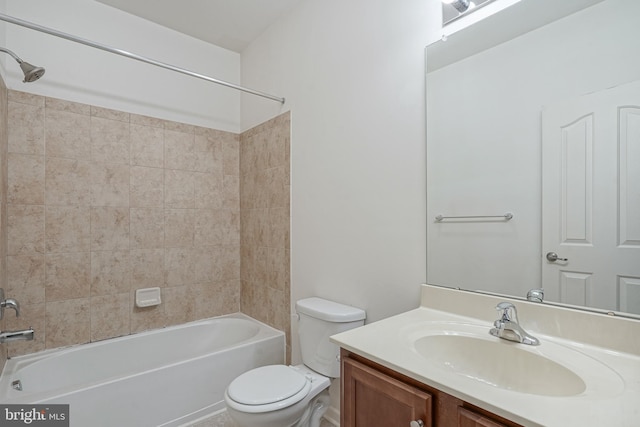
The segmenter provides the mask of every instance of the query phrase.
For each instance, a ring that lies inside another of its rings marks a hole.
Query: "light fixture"
[[[452,5],[458,12],[463,13],[468,9],[470,5],[470,1],[468,0],[442,0],[443,3]]]

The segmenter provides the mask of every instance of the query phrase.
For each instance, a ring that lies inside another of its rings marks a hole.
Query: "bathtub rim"
[[[286,333],[241,312],[236,312],[229,314],[191,321],[185,323],[146,330],[122,336],[85,343],[55,348],[8,358],[0,375],[0,401],[7,403],[22,403],[26,400],[33,401],[36,396],[35,402],[49,399],[56,396],[64,396],[72,393],[79,388],[88,389],[147,372],[151,372],[206,357],[214,353],[204,353],[197,356],[173,361],[137,372],[105,377],[99,381],[93,381],[77,385],[63,387],[43,392],[34,392],[21,395],[9,395],[14,391],[10,388],[12,381],[19,376],[20,370],[49,357],[58,357],[86,346],[97,347],[120,341],[134,339],[142,334],[149,335],[160,334],[168,330],[180,330],[197,324],[204,323],[226,318],[246,320],[258,324],[260,329],[256,335],[247,340],[234,344],[226,348],[238,348],[251,345],[280,336],[283,336],[283,361],[286,356]]]

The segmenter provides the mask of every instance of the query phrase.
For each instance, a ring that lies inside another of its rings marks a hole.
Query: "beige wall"
[[[7,157],[7,89],[1,75],[0,77],[0,288],[6,289],[6,236],[7,232],[6,221],[6,187],[7,165],[6,159]],[[4,366],[7,355],[6,346],[0,346],[0,371]],[[0,331],[4,330],[5,323],[3,319],[0,323]]]
[[[145,330],[240,311],[289,333],[289,114],[282,115],[240,135],[14,91],[8,91],[8,181],[6,186],[8,221],[6,242],[7,294],[21,303],[23,315],[17,320],[10,311],[6,317],[7,329],[35,327],[35,341],[8,343],[8,356],[120,336]],[[134,303],[135,289],[161,286],[163,302],[160,306],[140,309]],[[243,266],[241,287],[241,252]]]
[[[287,360],[290,360],[291,347],[289,307],[290,303],[290,154],[290,113],[285,113],[275,118],[242,133],[240,139],[240,164],[241,260],[241,291],[242,311],[255,318],[286,332],[287,338]]]
[[[15,329],[33,326],[36,331],[35,341],[10,343],[8,355],[13,355],[119,336],[139,331],[237,311],[240,307],[239,137],[234,134],[13,91],[9,91],[8,216],[8,247],[7,252],[8,294],[20,301],[23,315],[18,319],[7,315],[7,328]],[[142,309],[134,307],[134,292],[137,288],[162,287],[163,305]]]

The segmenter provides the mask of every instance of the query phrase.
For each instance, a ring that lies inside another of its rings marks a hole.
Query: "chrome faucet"
[[[544,299],[544,289],[540,288],[538,289],[533,289],[529,290],[526,296],[527,300],[533,302],[537,302],[542,303]]]
[[[25,330],[17,331],[10,331],[0,332],[0,344],[2,343],[23,340],[33,340],[35,331],[31,327]]]
[[[25,330],[17,331],[10,331],[0,332],[0,344],[2,343],[20,340],[33,340],[34,336],[34,331],[31,327]],[[20,313],[20,308],[19,304],[16,300],[11,298],[5,299],[4,296],[4,290],[0,288],[0,319],[2,319],[4,312],[5,308],[10,308],[16,311],[16,317],[19,317]]]
[[[500,318],[493,323],[495,327],[490,330],[490,334],[497,337],[508,340],[529,345],[539,345],[539,340],[526,332],[518,323],[517,312],[516,308],[513,304],[506,302],[501,302],[496,306],[496,310],[500,312]]]
[[[20,308],[19,304],[16,300],[11,298],[5,299],[4,296],[4,290],[0,288],[0,321],[3,317],[5,308],[10,308],[16,311],[16,317],[18,317],[20,313]]]

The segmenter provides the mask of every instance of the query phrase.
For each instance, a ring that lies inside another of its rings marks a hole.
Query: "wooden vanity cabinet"
[[[358,355],[342,349],[341,354],[341,427],[412,427],[411,422],[420,420],[425,427],[523,427],[515,423],[477,407]]]

